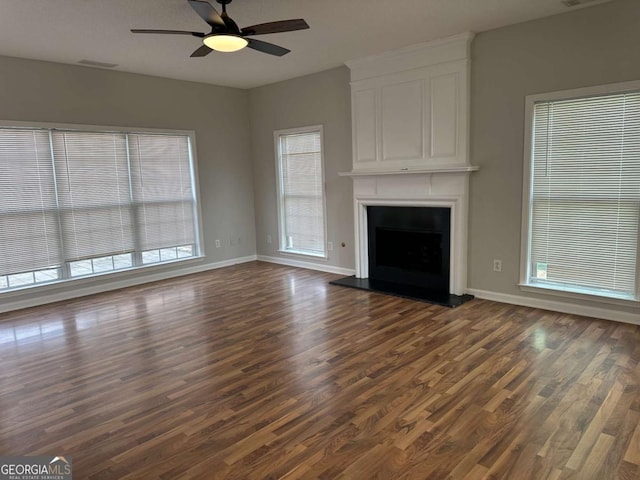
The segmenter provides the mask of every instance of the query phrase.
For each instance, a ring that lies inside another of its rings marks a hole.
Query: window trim
[[[521,246],[520,259],[520,275],[518,285],[523,292],[541,293],[568,298],[594,301],[622,306],[637,305],[640,301],[640,258],[637,260],[635,298],[619,298],[596,292],[583,292],[558,288],[552,286],[538,284],[530,281],[531,223],[531,203],[533,183],[532,178],[532,161],[534,109],[536,103],[544,101],[555,101],[604,96],[602,95],[640,91],[640,80],[595,86],[529,95],[525,97],[524,148],[522,202]],[[638,242],[640,245],[640,232],[638,232]]]
[[[190,170],[193,180],[194,212],[196,216],[194,237],[198,240],[197,251],[193,256],[161,262],[146,264],[142,264],[131,267],[74,277],[61,278],[50,282],[39,282],[0,291],[0,297],[9,298],[15,295],[22,295],[27,291],[40,292],[44,293],[50,290],[76,285],[80,286],[104,279],[104,283],[116,281],[138,274],[153,274],[153,271],[177,265],[187,265],[193,263],[201,263],[206,256],[203,232],[201,199],[199,185],[197,152],[195,134],[194,130],[165,129],[142,127],[84,124],[48,122],[0,120],[0,128],[66,130],[93,133],[160,134],[173,135],[180,135],[188,137],[188,148],[191,161]]]
[[[276,197],[278,232],[278,253],[289,255],[293,257],[307,257],[311,259],[322,260],[328,260],[327,237],[327,221],[325,167],[324,154],[324,133],[323,124],[277,130],[274,131],[275,168],[276,186]],[[321,152],[320,152],[322,192],[323,226],[324,236],[323,240],[324,254],[315,254],[308,252],[291,250],[285,248],[284,233],[283,208],[283,191],[282,178],[280,174],[280,166],[281,162],[280,153],[280,137],[284,135],[299,134],[304,133],[320,133]]]

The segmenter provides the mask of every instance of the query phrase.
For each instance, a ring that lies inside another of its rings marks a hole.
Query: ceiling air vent
[[[107,63],[89,60],[84,59],[77,62],[78,64],[95,67],[106,68],[114,68],[118,66],[117,64]]]
[[[562,0],[561,4],[562,3],[567,7],[573,7],[582,6],[593,3],[604,3],[611,0]]]

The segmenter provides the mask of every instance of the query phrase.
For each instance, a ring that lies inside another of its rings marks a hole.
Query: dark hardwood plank
[[[4,455],[67,455],[73,457],[75,479],[173,479],[177,478],[282,479],[636,479],[640,474],[640,327],[479,300],[452,309],[374,293],[328,285],[335,275],[256,262],[185,277],[0,315],[0,452]]]

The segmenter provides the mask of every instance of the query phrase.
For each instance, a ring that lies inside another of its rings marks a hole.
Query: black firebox
[[[438,293],[449,293],[450,269],[450,209],[439,207],[406,207],[370,206],[367,209],[369,261],[369,279],[412,286]]]

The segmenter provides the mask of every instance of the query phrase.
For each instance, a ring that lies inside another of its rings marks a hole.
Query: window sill
[[[519,286],[522,291],[526,292],[549,295],[568,298],[609,304],[614,305],[630,307],[636,307],[640,304],[640,300],[632,297],[615,297],[602,294],[591,293],[568,290],[558,287],[526,283],[520,283]]]
[[[141,276],[153,274],[163,270],[163,267],[176,267],[177,265],[184,266],[202,262],[205,256],[201,255],[199,256],[188,257],[162,262],[152,263],[136,267],[104,272],[47,282],[26,285],[10,289],[0,291],[0,296],[4,299],[9,299],[13,297],[20,297],[26,293],[43,294],[50,292],[55,292],[72,286],[75,288],[81,288],[95,284],[101,281],[106,284],[114,282],[123,281],[136,276]]]
[[[325,255],[319,254],[314,254],[306,252],[291,250],[286,250],[278,249],[278,253],[289,256],[296,257],[306,257],[310,259],[327,261],[329,256]]]

